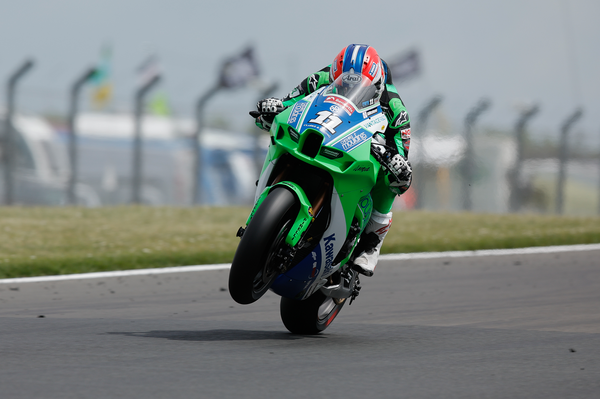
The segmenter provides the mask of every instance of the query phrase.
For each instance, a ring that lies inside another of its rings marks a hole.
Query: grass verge
[[[239,240],[234,236],[238,228],[244,224],[250,209],[246,207],[213,208],[209,207],[179,208],[163,207],[123,206],[104,208],[37,208],[5,207],[0,209],[0,278],[49,275],[231,262]],[[395,212],[392,228],[381,252],[387,253],[467,250],[590,243],[600,243],[600,218],[557,217],[534,215],[490,215],[459,213]]]

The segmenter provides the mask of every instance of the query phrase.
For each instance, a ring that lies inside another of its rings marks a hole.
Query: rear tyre
[[[305,300],[298,300],[281,297],[280,310],[281,318],[286,328],[292,333],[297,334],[310,335],[317,334],[325,330],[335,318],[346,302],[346,298],[340,299],[332,298],[325,296],[322,292],[318,291]]]
[[[256,301],[269,289],[280,272],[281,260],[277,255],[280,249],[284,247],[287,234],[291,228],[296,215],[296,198],[294,194],[285,188],[275,188],[268,195],[256,212],[244,233],[235,254],[229,274],[229,288],[230,294],[235,301],[241,304],[249,304]]]

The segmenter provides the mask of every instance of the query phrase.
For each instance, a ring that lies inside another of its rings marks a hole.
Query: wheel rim
[[[253,293],[256,295],[260,295],[270,287],[279,273],[279,267],[281,263],[279,263],[278,249],[284,244],[286,237],[291,225],[291,221],[289,219],[280,230],[273,242],[268,251],[268,256],[262,269],[257,274],[253,280]]]

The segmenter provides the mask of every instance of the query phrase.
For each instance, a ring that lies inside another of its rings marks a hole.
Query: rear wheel
[[[308,335],[317,334],[326,329],[336,317],[346,301],[345,297],[341,299],[327,297],[322,292],[318,291],[305,300],[298,300],[281,297],[280,310],[281,318],[286,328],[292,333]]]
[[[229,290],[233,299],[240,304],[249,304],[259,299],[269,289],[280,272],[282,261],[280,255],[285,246],[285,239],[295,219],[296,201],[295,194],[284,188],[275,188],[268,195],[256,212],[241,239],[233,260],[229,276]]]

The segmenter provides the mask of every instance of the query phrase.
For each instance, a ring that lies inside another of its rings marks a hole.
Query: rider
[[[386,63],[381,59],[374,48],[368,45],[352,44],[343,49],[334,59],[332,64],[309,76],[281,100],[276,98],[267,98],[258,102],[257,107],[261,115],[255,119],[259,128],[269,131],[275,116],[304,97],[333,82],[343,73],[350,72],[361,74],[363,80],[376,88],[380,104],[388,120],[388,127],[384,133],[385,141],[378,144],[376,139],[372,140],[372,147],[389,160],[389,168],[394,172],[386,177],[381,172],[371,193],[373,201],[373,211],[353,256],[353,268],[364,275],[372,277],[383,241],[388,232],[392,222],[392,207],[395,197],[404,193],[410,186],[412,179],[412,168],[407,160],[410,143],[410,120],[406,109],[394,85]]]

